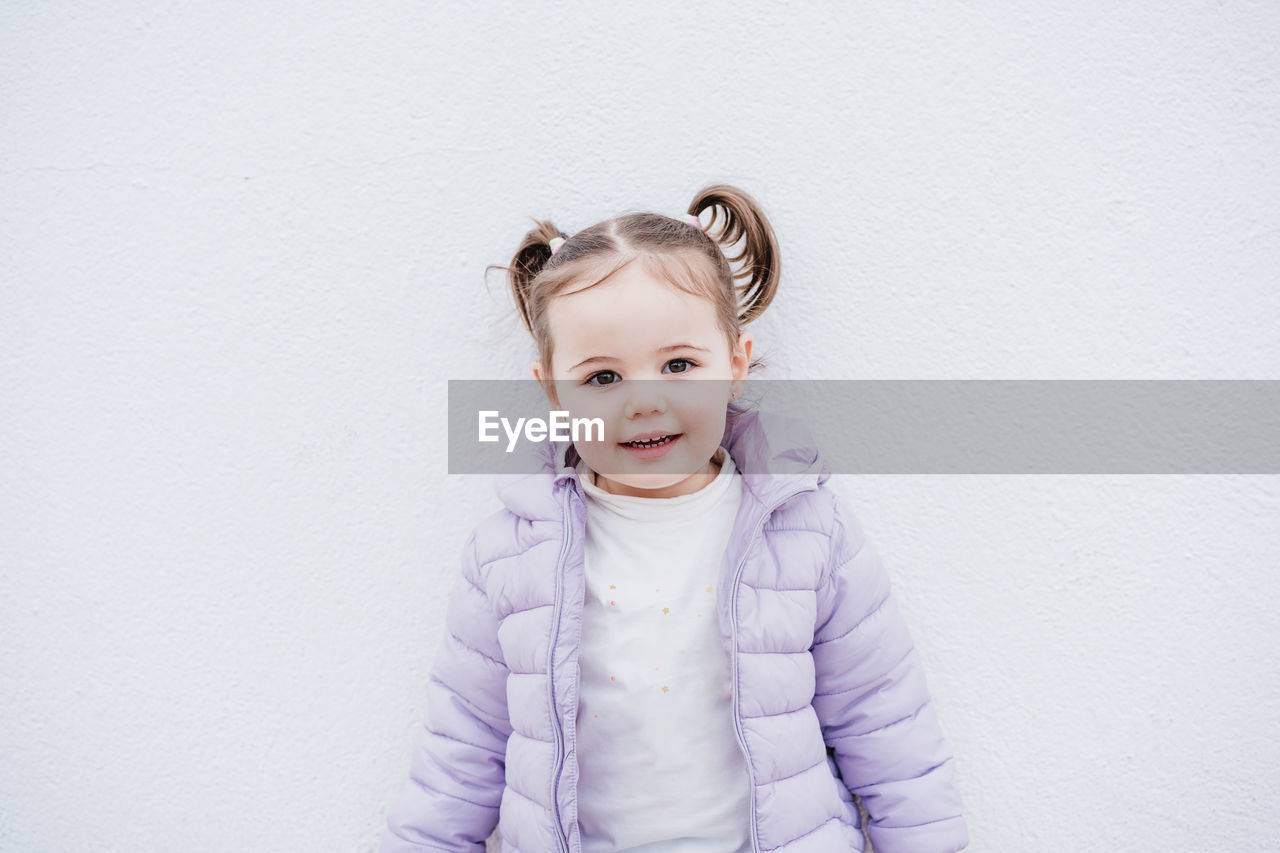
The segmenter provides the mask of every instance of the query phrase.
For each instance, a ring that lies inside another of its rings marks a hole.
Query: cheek
[[[727,371],[722,375],[704,374],[698,378],[672,384],[671,401],[686,411],[714,412],[727,406],[733,380]]]
[[[615,442],[625,419],[621,417],[619,408],[612,395],[605,394],[573,381],[568,381],[559,387],[559,409],[568,412],[570,418],[599,419],[604,423],[603,435],[606,445]],[[595,440],[598,433],[593,426],[589,434],[591,438],[589,446],[600,446],[600,442]]]
[[[704,387],[697,399],[691,399],[679,408],[680,419],[686,431],[718,439],[723,431],[727,412],[727,390],[722,397],[718,382],[716,388]]]

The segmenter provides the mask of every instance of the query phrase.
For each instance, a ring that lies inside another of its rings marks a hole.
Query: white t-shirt
[[[749,782],[745,760],[735,732],[731,707],[731,666],[718,629],[715,603],[719,569],[741,499],[742,481],[728,452],[719,448],[720,473],[698,492],[671,498],[643,498],[611,494],[599,488],[584,462],[577,468],[587,497],[585,556],[586,589],[580,655],[580,691],[577,735],[579,823],[585,853],[751,853]]]

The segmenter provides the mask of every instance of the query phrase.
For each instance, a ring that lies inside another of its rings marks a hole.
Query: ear
[[[539,360],[532,363],[532,371],[544,394],[552,404],[558,409],[559,405],[554,384],[545,374]]]
[[[747,377],[753,343],[753,338],[750,332],[744,332],[739,335],[737,343],[731,356],[732,375],[734,382],[742,383]]]

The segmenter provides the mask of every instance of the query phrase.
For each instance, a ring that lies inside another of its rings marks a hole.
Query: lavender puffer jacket
[[[723,442],[744,477],[743,501],[719,572],[717,616],[733,675],[733,724],[752,775],[750,833],[756,853],[829,853],[864,849],[856,793],[870,816],[866,831],[877,853],[943,853],[962,849],[968,841],[960,797],[953,782],[954,760],[938,722],[922,668],[880,559],[845,502],[823,485],[829,474],[800,423],[764,413],[731,408]],[[409,779],[390,809],[380,851],[478,851],[498,824],[504,853],[578,853],[575,732],[579,644],[585,588],[583,552],[586,512],[572,444],[541,443],[543,474],[499,475],[494,482],[505,507],[480,523],[467,543],[446,616],[447,629],[428,678],[427,719],[412,759]]]

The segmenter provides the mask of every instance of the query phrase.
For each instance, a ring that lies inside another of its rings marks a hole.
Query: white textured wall
[[[532,349],[490,264],[506,262],[533,214],[571,231],[637,208],[680,214],[699,185],[729,180],[758,195],[784,243],[781,296],[754,330],[775,378],[1280,378],[1280,10],[1266,2],[962,4],[706,3],[606,10],[596,4],[331,4],[5,3],[0,10],[0,847],[6,851],[370,851],[406,771],[449,584],[469,526],[497,505],[487,478],[445,474],[445,380],[525,376]],[[841,477],[892,569],[954,747],[976,851],[1257,850],[1276,843],[1280,786],[1280,479],[1275,476]]]

